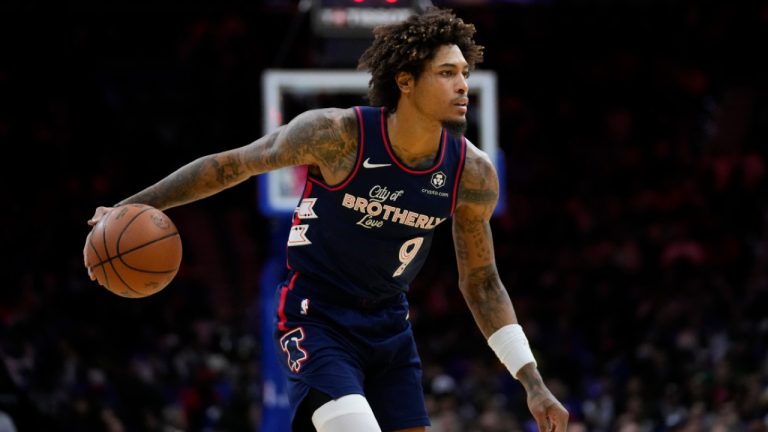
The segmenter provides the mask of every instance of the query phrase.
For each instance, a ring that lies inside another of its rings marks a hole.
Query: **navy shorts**
[[[302,278],[301,283],[296,283],[296,272],[290,279],[277,290],[275,340],[278,360],[288,379],[288,394],[292,413],[291,418],[294,425],[307,419],[296,419],[297,410],[311,388],[324,393],[334,399],[351,394],[360,394],[366,397],[383,432],[430,425],[425,406],[422,385],[422,368],[408,317],[408,304],[404,293],[373,304],[342,297],[342,301],[331,301],[327,287],[313,287]]]

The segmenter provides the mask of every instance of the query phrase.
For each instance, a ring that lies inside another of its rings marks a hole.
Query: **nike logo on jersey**
[[[363,163],[363,167],[369,169],[374,168],[378,168],[390,166],[392,165],[390,163],[382,164],[372,163],[370,162],[370,158],[367,158]]]

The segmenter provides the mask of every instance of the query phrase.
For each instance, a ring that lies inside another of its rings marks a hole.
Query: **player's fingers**
[[[549,426],[550,423],[545,411],[540,412],[536,411],[531,411],[538,427],[539,432],[548,432],[551,430]]]
[[[542,432],[550,432],[552,431],[551,424],[548,418],[546,418],[540,423],[539,424],[539,431]]]
[[[93,226],[97,224],[104,216],[106,214],[112,209],[111,207],[107,207],[99,206],[95,211],[93,216],[87,221],[88,225]]]
[[[553,404],[546,404],[539,410],[532,410],[533,416],[537,424],[539,432],[565,432],[567,427],[568,419],[569,415],[567,410],[562,405],[555,401]]]
[[[83,258],[84,264],[87,270],[88,275],[91,281],[97,280],[96,279],[95,275],[92,269],[92,264],[89,259],[89,253],[88,253],[90,245],[91,237],[94,234],[92,229],[87,236],[83,250]]]
[[[89,268],[88,251],[88,250],[90,239],[92,233],[91,231],[86,238],[85,244],[83,250],[83,260],[85,267]]]
[[[548,418],[552,426],[552,430],[558,432],[564,432],[566,431],[569,415],[568,411],[560,405],[551,408]]]
[[[86,267],[89,278],[93,281],[95,278],[91,265],[88,260],[87,253],[86,255],[84,251],[84,266]]]

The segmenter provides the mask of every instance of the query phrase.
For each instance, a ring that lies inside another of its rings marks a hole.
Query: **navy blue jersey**
[[[304,191],[296,211],[288,242],[287,257],[289,268],[302,276],[296,282],[307,279],[361,299],[379,300],[405,292],[425,262],[436,227],[450,218],[454,211],[466,150],[465,138],[456,138],[443,130],[435,163],[426,169],[411,169],[398,159],[389,142],[384,108],[375,107],[355,107],[359,126],[357,160],[348,177],[338,185],[329,186],[320,178],[308,174]]]

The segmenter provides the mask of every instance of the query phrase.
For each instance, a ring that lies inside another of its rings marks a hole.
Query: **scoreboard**
[[[399,22],[418,11],[420,7],[430,4],[432,2],[421,0],[313,0],[312,11],[312,25],[314,33],[319,36],[337,38],[372,38],[371,30],[378,25],[389,24]]]

